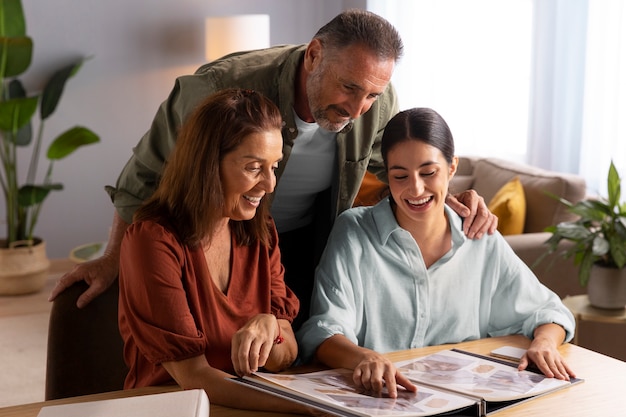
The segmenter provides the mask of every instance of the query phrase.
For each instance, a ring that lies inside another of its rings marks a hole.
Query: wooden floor
[[[0,370],[0,407],[44,400],[45,369],[46,359],[47,331],[51,304],[47,299],[57,280],[75,264],[67,259],[53,259],[51,263],[49,277],[43,290],[35,294],[16,296],[0,296]]]

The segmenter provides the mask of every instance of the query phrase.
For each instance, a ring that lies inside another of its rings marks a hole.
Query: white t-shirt
[[[325,130],[316,123],[308,123],[301,120],[294,112],[295,119],[298,130],[298,135],[295,141],[286,167],[275,190],[275,196],[271,208],[271,212],[279,232],[285,232],[306,226],[313,221],[313,207],[316,195],[331,186],[336,154],[336,133]]]

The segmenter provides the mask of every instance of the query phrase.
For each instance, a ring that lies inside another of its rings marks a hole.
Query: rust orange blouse
[[[119,324],[124,343],[124,358],[130,369],[125,382],[125,388],[174,383],[173,379],[160,364],[165,361],[182,360],[204,354],[212,367],[233,373],[230,355],[231,338],[235,332],[253,316],[260,313],[271,313],[282,319],[292,321],[298,312],[299,302],[295,295],[284,283],[284,272],[277,243],[277,233],[274,227],[271,248],[257,243],[250,246],[240,246],[232,239],[231,276],[226,295],[215,285],[209,274],[202,248],[192,249],[181,244],[170,230],[156,222],[143,221],[130,225],[122,242],[119,279],[120,288],[119,309]]]

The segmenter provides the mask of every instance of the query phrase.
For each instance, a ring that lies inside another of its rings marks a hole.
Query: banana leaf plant
[[[19,242],[34,243],[34,232],[43,202],[52,190],[63,190],[63,184],[52,182],[52,173],[55,162],[69,155],[82,146],[98,142],[100,137],[86,127],[74,126],[51,141],[46,153],[48,166],[42,181],[37,183],[37,173],[44,134],[45,121],[56,111],[66,83],[81,67],[85,59],[81,59],[55,71],[51,71],[51,76],[45,85],[41,94],[28,94],[22,83],[17,77],[24,73],[30,66],[33,52],[33,40],[26,35],[26,25],[21,0],[0,0],[0,152],[0,185],[5,198],[7,233],[2,242],[9,248]],[[21,152],[30,151],[30,160],[25,181],[20,181],[18,177],[18,148]],[[36,134],[32,134],[36,124]]]

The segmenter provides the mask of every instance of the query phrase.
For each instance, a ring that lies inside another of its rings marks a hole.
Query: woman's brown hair
[[[276,105],[263,95],[255,91],[238,89],[226,89],[213,94],[203,101],[183,125],[178,135],[176,144],[165,166],[156,191],[136,213],[133,220],[144,220],[148,219],[165,222],[170,225],[183,243],[193,246],[199,244],[213,232],[218,222],[223,216],[224,198],[220,173],[220,162],[225,155],[235,150],[250,134],[282,129],[282,118]],[[264,197],[253,219],[242,221],[230,221],[231,227],[238,243],[248,245],[255,241],[260,241],[265,244],[270,244],[270,234],[268,226],[269,213],[268,200]]]

